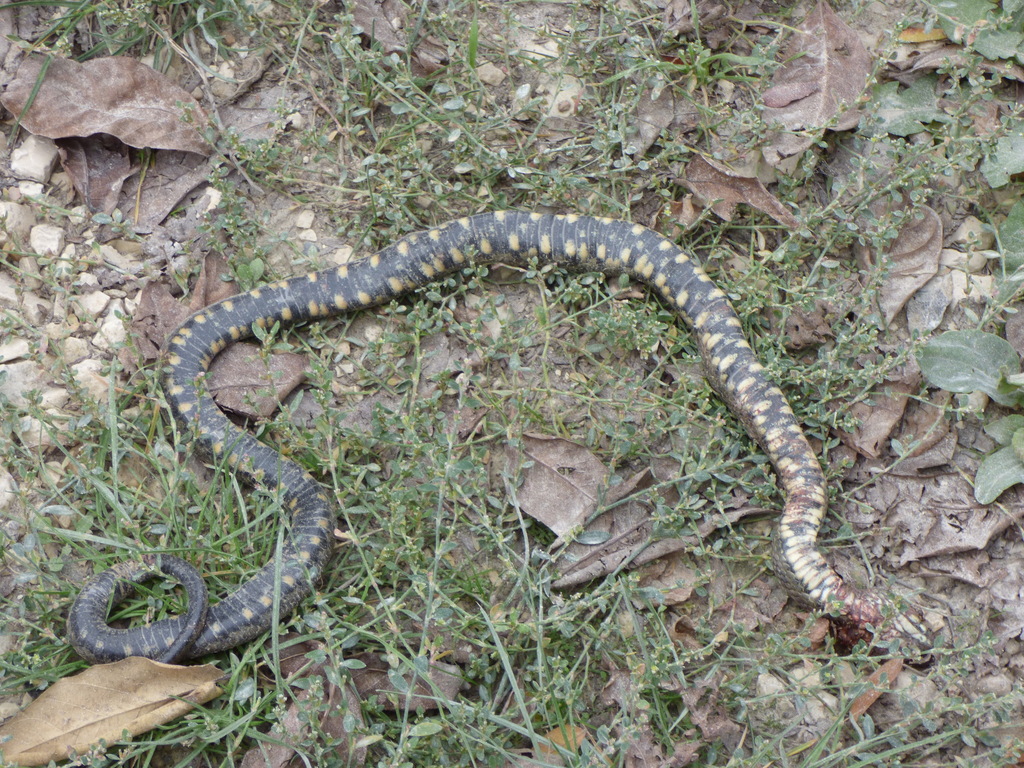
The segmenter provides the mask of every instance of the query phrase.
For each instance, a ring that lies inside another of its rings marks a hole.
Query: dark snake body
[[[311,591],[329,557],[337,509],[327,492],[310,474],[229,421],[202,387],[203,376],[215,356],[229,344],[253,335],[252,328],[303,321],[379,305],[464,267],[500,261],[518,266],[551,262],[572,270],[624,273],[642,282],[687,320],[696,336],[709,381],[770,457],[787,501],[773,540],[775,569],[791,589],[857,628],[881,627],[885,613],[890,622],[883,635],[923,642],[917,623],[905,614],[890,615],[884,598],[848,587],[817,550],[816,539],[826,508],[826,489],[822,470],[781,390],[769,381],[741,332],[740,322],[724,296],[701,268],[673,242],[646,228],[623,221],[570,215],[499,212],[464,218],[408,236],[375,255],[341,267],[279,282],[216,303],[190,317],[168,342],[166,396],[177,421],[194,432],[201,447],[259,485],[278,491],[292,518],[290,533],[277,557],[233,593],[207,609],[204,596],[190,594],[189,614],[138,627],[116,630],[105,623],[108,607],[130,589],[125,582],[142,580],[155,568],[177,575],[192,567],[168,556],[150,556],[100,574],[82,590],[68,617],[69,638],[80,655],[93,662],[110,661],[134,655],[173,661],[226,650],[259,636],[292,611]]]

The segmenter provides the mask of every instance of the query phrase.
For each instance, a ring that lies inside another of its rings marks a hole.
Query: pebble
[[[31,348],[28,340],[23,338],[16,338],[0,345],[0,363],[7,363],[25,357],[29,354]]]
[[[96,359],[86,359],[71,366],[72,374],[77,384],[96,401],[105,404],[109,398],[110,387],[108,378],[102,374],[104,365],[103,361]]]
[[[21,312],[29,323],[33,325],[41,325],[51,310],[51,305],[30,291],[25,291],[12,276],[6,273],[0,273],[0,307]]]
[[[992,249],[995,244],[995,235],[992,229],[975,216],[967,216],[952,235],[951,242],[965,246],[971,249]]]
[[[111,350],[123,343],[127,336],[127,329],[124,322],[124,304],[122,300],[118,299],[110,302],[106,313],[98,331],[92,339],[92,343],[100,349]]]
[[[85,320],[99,317],[107,307],[111,300],[110,296],[101,291],[92,291],[76,296],[73,300],[81,309],[83,314],[81,319]]]
[[[11,153],[10,168],[17,178],[43,183],[49,180],[57,161],[58,153],[54,140],[38,136],[30,135],[16,148]]]
[[[29,238],[30,249],[39,256],[48,257],[54,257],[61,253],[65,246],[65,234],[62,228],[47,224],[35,225],[30,231]]]
[[[28,205],[5,201],[0,203],[0,217],[4,222],[4,226],[0,230],[0,244],[5,244],[12,240],[19,241],[26,241],[29,236],[31,229],[36,223],[35,215]]]
[[[505,80],[507,76],[505,72],[495,65],[489,62],[485,62],[476,67],[476,73],[481,82],[487,85],[495,86],[499,85]]]

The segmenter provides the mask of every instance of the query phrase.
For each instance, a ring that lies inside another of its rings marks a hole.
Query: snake
[[[685,250],[656,231],[630,221],[568,214],[502,211],[469,216],[405,236],[376,253],[341,266],[269,284],[214,303],[190,316],[166,343],[164,389],[169,410],[202,451],[256,485],[276,493],[291,523],[274,557],[234,591],[211,606],[197,568],[177,557],[158,553],[122,562],[87,581],[69,611],[67,626],[70,644],[84,660],[98,664],[137,655],[169,663],[202,657],[250,642],[289,616],[314,589],[332,552],[332,535],[339,510],[331,495],[309,472],[228,419],[203,386],[205,375],[216,355],[227,346],[277,324],[297,323],[378,306],[468,267],[501,263],[523,268],[551,263],[573,272],[623,273],[642,283],[691,327],[709,384],[769,457],[784,497],[784,506],[773,532],[772,567],[788,590],[851,629],[918,648],[930,641],[914,611],[895,607],[887,594],[848,585],[822,554],[816,542],[828,505],[824,472],[782,390],[771,381],[742,332],[741,322],[724,293]],[[188,600],[187,612],[137,626],[111,627],[108,610],[132,591],[135,584],[161,572],[180,580]]]

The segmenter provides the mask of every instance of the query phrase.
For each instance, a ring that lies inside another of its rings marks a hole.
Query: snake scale
[[[308,320],[378,305],[467,266],[501,261],[518,266],[552,262],[574,271],[625,273],[647,285],[662,301],[683,316],[692,328],[712,386],[769,456],[785,496],[785,507],[774,533],[774,568],[790,589],[858,630],[874,629],[883,636],[920,645],[927,642],[914,616],[894,610],[880,594],[852,589],[817,550],[816,539],[827,506],[824,473],[781,390],[769,381],[741,331],[740,322],[726,298],[695,261],[670,240],[643,226],[612,219],[506,211],[466,217],[405,237],[376,254],[344,266],[271,284],[218,302],[192,315],[168,340],[165,396],[177,421],[194,433],[197,444],[255,484],[277,491],[292,516],[290,532],[275,559],[221,601],[208,607],[202,579],[192,565],[168,555],[150,555],[118,565],[87,582],[68,615],[69,641],[84,659],[98,663],[139,655],[169,662],[203,656],[249,642],[289,614],[312,590],[330,554],[336,511],[332,498],[310,474],[229,421],[203,388],[203,376],[216,354],[231,343],[253,335],[253,328]],[[187,614],[121,630],[107,625],[108,608],[129,593],[132,583],[149,578],[155,570],[169,573],[181,581],[190,600]]]

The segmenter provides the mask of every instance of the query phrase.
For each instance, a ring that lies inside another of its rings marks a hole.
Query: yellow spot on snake
[[[348,302],[342,294],[335,294],[333,298],[334,307],[340,310],[345,310],[348,306]]]
[[[373,298],[367,293],[363,291],[360,291],[357,296],[358,300],[361,304],[366,305],[370,304]]]
[[[520,241],[518,235],[514,234],[511,234],[508,239],[509,247],[513,252],[519,252],[520,248]]]

